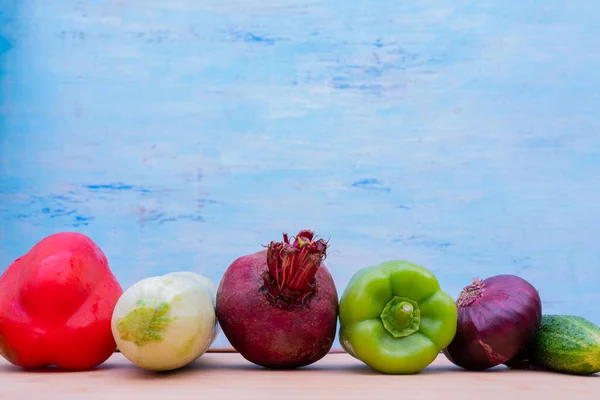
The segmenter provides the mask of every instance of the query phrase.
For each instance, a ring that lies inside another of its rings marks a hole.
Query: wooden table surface
[[[186,368],[171,373],[154,373],[137,368],[117,352],[105,363],[95,370],[83,372],[39,371],[25,371],[11,365],[4,360],[0,360],[0,399],[34,398],[47,400],[90,399],[211,399],[352,399],[395,400],[458,399],[462,400],[493,399],[511,400],[536,398],[581,400],[600,397],[600,374],[584,377],[537,371],[514,371],[501,367],[478,373],[468,372],[455,367],[442,355],[420,374],[409,376],[390,376],[376,373],[346,354],[331,354],[309,367],[292,371],[271,371],[254,366],[235,353],[208,353]]]

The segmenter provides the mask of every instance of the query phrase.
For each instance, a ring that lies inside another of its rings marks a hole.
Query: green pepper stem
[[[396,338],[408,336],[419,330],[420,324],[420,310],[417,303],[410,299],[396,296],[391,299],[381,313],[380,317],[386,330]]]
[[[405,301],[394,305],[391,312],[394,318],[395,324],[397,326],[403,328],[407,327],[410,323],[413,317],[413,313],[414,307],[409,303]]]

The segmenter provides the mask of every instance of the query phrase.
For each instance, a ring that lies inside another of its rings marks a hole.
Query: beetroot
[[[223,332],[233,347],[248,361],[267,368],[295,368],[312,364],[326,355],[332,346],[337,331],[338,295],[332,277],[323,263],[328,245],[323,239],[315,240],[313,231],[300,231],[290,244],[287,234],[283,234],[283,242],[271,242],[265,250],[238,258],[231,264],[222,277],[216,296],[216,314]]]

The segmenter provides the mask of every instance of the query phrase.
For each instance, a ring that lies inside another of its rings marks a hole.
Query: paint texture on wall
[[[46,235],[71,229],[89,235],[104,249],[114,273],[125,287],[146,276],[178,270],[194,270],[217,280],[235,257],[257,250],[285,232],[308,228],[329,239],[332,248],[326,261],[341,292],[356,269],[398,257],[429,267],[453,297],[474,277],[513,272],[531,281],[541,292],[545,312],[575,313],[600,323],[600,112],[599,3],[590,1],[415,1],[401,2],[186,0],[78,1],[0,0],[0,270]]]

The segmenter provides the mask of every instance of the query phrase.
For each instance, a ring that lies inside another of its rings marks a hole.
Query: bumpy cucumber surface
[[[540,326],[531,348],[531,355],[533,363],[539,366],[553,371],[572,374],[585,375],[600,372],[600,328],[590,321],[581,317],[569,315],[549,315],[543,315]]]

